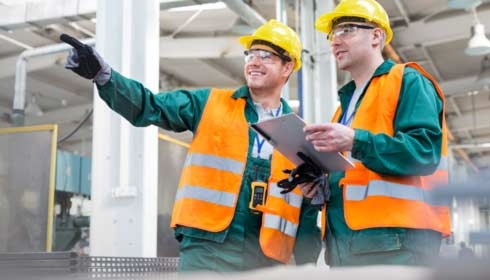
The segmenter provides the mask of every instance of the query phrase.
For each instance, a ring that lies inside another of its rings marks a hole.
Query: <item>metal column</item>
[[[313,76],[315,64],[312,59],[315,41],[313,35],[315,31],[314,26],[314,5],[313,1],[301,1],[301,3],[298,7],[300,10],[300,37],[303,47],[303,61],[301,70],[302,80],[302,87],[301,91],[302,100],[299,101],[302,103],[302,113],[303,119],[309,123],[315,122],[314,118],[315,114],[314,85],[315,81]]]
[[[121,117],[111,111],[95,91],[94,106],[92,170],[92,196],[93,204],[91,222],[91,235],[90,254],[96,256],[156,257],[157,209],[158,136],[156,127],[142,128],[134,127]],[[97,50],[114,69],[126,76],[140,81],[148,88],[154,91],[158,90],[159,56],[159,0],[106,0],[97,2],[97,31],[96,42]]]
[[[315,103],[315,114],[314,118],[315,122],[329,122],[335,111],[338,104],[336,63],[331,51],[330,47],[326,39],[326,34],[316,31],[315,34],[315,61],[314,78],[315,84],[314,89]],[[316,0],[315,8],[316,6],[314,17],[316,19],[325,12],[333,10],[335,6],[332,0],[327,1],[323,0]]]
[[[302,79],[303,83],[302,94],[303,118],[310,123],[317,123],[329,121],[337,105],[337,82],[336,65],[331,53],[330,48],[325,38],[325,34],[318,32],[314,27],[315,20],[322,14],[333,9],[334,5],[333,0],[326,1],[322,0],[315,0],[315,4],[313,1],[301,1],[300,14],[301,38],[305,52],[303,56]]]
[[[285,2],[284,0],[276,0],[276,19],[281,22],[285,24],[288,24],[287,14]],[[290,99],[290,95],[289,82],[288,80],[282,89],[281,94],[281,95],[284,99],[289,101]]]

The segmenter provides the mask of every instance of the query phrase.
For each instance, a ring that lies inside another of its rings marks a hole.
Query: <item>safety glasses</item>
[[[256,57],[258,57],[262,63],[266,64],[270,64],[274,63],[274,57],[277,57],[284,61],[291,61],[291,58],[287,56],[272,52],[267,50],[257,49],[249,49],[251,50],[246,50],[244,51],[245,59],[245,63],[249,63],[251,61]]]
[[[327,36],[327,39],[331,42],[336,37],[341,38],[339,39],[344,39],[353,34],[359,29],[374,29],[375,27],[374,26],[355,24],[344,24],[334,27],[332,30]]]

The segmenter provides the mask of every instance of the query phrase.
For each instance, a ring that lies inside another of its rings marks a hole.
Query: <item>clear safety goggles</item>
[[[350,23],[351,24],[345,24],[334,27],[331,32],[327,35],[327,39],[331,42],[336,36],[340,39],[344,39],[356,32],[359,29],[373,29],[376,27],[367,25],[354,24]]]
[[[274,57],[277,57],[284,61],[291,61],[291,58],[287,56],[272,52],[267,50],[257,49],[252,49],[248,50],[244,51],[245,58],[244,56],[245,62],[245,63],[249,63],[250,62],[256,57],[258,57],[262,63],[266,64],[270,64],[274,63]]]

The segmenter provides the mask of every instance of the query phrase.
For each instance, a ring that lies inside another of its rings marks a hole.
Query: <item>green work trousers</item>
[[[345,223],[344,213],[342,208],[333,208],[329,206],[327,213],[327,229],[326,242],[327,246],[326,261],[331,267],[342,266],[383,265],[407,265],[430,266],[438,256],[442,238],[440,233],[432,230],[409,229],[403,228],[376,228],[361,230],[351,230]]]

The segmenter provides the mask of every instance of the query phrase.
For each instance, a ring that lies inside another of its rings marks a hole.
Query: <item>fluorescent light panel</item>
[[[172,8],[167,11],[171,12],[177,12],[188,11],[207,10],[213,10],[222,9],[226,8],[226,4],[222,2],[218,2],[214,3],[209,3],[197,5],[192,5],[180,7]]]

